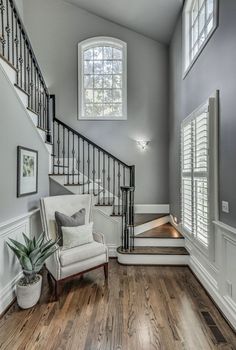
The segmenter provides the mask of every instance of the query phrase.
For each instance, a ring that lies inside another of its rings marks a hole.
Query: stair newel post
[[[122,214],[121,213],[121,196],[120,181],[121,176],[120,169],[120,161],[118,164],[118,171],[117,175],[118,179],[118,194],[117,192],[118,200],[118,215]]]
[[[93,169],[92,173],[93,181],[92,187],[93,185],[93,195],[95,195],[95,172],[96,174],[95,166],[95,148],[93,144]]]
[[[119,189],[121,189],[122,195],[122,250],[127,251],[129,251],[133,249],[133,242],[131,245],[131,237],[133,237],[133,226],[132,222],[133,222],[130,215],[131,214],[130,207],[132,204],[130,201],[131,196],[130,194],[134,192],[134,187],[127,186],[123,186]]]
[[[108,184],[108,202],[107,202],[109,206],[110,204],[110,156],[108,156],[108,174],[107,178]]]
[[[101,168],[100,161],[100,149],[98,149],[98,204],[100,204],[100,191],[101,177],[101,173],[100,173],[101,171],[100,166]]]

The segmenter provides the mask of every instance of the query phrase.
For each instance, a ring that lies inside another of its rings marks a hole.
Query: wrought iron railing
[[[47,141],[51,141],[50,135],[49,106],[49,93],[43,77],[29,39],[16,7],[13,0],[0,0],[0,57],[6,61],[16,70],[17,76],[17,86],[26,93],[28,94],[28,108],[30,109],[38,115],[38,127],[44,130],[47,135]]]
[[[125,186],[134,186],[135,176],[135,166],[130,166],[125,163],[113,155],[61,121],[56,118],[54,119],[53,146],[53,175],[64,175],[64,186],[76,186],[79,194],[91,193],[97,197],[97,205],[109,206],[113,207],[112,215],[117,216],[122,216],[124,211],[121,188]]]

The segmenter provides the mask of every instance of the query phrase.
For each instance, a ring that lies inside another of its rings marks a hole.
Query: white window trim
[[[215,2],[213,17],[213,26],[211,30],[208,34],[207,37],[202,45],[193,59],[189,59],[188,64],[187,63],[187,55],[189,55],[190,49],[189,45],[190,25],[190,17],[192,17],[188,14],[194,0],[187,0],[185,3],[182,14],[182,44],[183,42],[182,49],[182,63],[183,79],[184,79],[192,68],[199,57],[212,36],[217,28],[219,23],[219,0],[214,0]],[[185,34],[188,33],[187,35]],[[186,40],[187,37],[187,42]]]
[[[127,44],[121,40],[117,39],[117,38],[101,36],[102,37],[94,37],[83,41],[78,44],[78,120],[94,120],[98,121],[103,120],[127,120]],[[122,97],[123,95],[122,105],[123,111],[122,116],[94,116],[88,117],[83,115],[84,110],[83,103],[83,75],[84,77],[83,68],[83,52],[88,48],[96,47],[98,45],[109,45],[118,48],[122,49],[123,54],[122,59],[123,63],[122,86]]]
[[[219,207],[218,170],[218,120],[219,110],[218,112],[219,104],[219,91],[215,91],[217,92],[211,97],[203,104],[199,107],[194,110],[188,117],[184,119],[181,125],[181,132],[182,130],[182,126],[194,118],[196,114],[198,115],[201,110],[207,107],[209,115],[209,171],[208,178],[210,179],[209,184],[209,203],[210,215],[209,220],[210,222],[208,236],[208,247],[204,246],[196,237],[183,227],[182,220],[180,224],[181,231],[192,243],[196,248],[200,250],[203,254],[213,262],[215,261],[215,248],[214,225],[214,221],[219,219]],[[181,166],[181,212],[182,210],[182,164]],[[181,165],[182,163],[182,150],[181,152]],[[182,146],[182,139],[181,141],[181,148]]]

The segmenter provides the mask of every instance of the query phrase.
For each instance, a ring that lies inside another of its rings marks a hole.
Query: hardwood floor
[[[136,226],[144,224],[151,221],[159,219],[169,214],[135,214],[134,217],[134,225]]]
[[[236,336],[225,321],[191,272],[187,267],[133,266],[122,266],[112,259],[109,264],[109,279],[108,284],[104,281],[103,270],[96,270],[85,275],[83,279],[71,282],[65,285],[59,302],[54,302],[52,298],[52,291],[47,286],[47,279],[44,277],[44,290],[39,304],[31,310],[21,310],[15,304],[0,321],[0,349],[17,350],[57,349],[84,350],[150,350],[154,349],[163,350],[212,350],[216,349],[231,350],[236,350]]]

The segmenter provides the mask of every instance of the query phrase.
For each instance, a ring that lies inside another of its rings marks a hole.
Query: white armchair
[[[60,247],[54,254],[47,259],[46,264],[46,268],[55,281],[55,290],[56,298],[58,298],[60,284],[66,280],[94,269],[99,267],[103,267],[106,280],[108,276],[108,250],[105,244],[103,234],[99,233],[93,233],[94,242],[65,250]],[[61,196],[47,197],[41,199],[41,215],[43,227],[47,239],[56,240],[56,232],[55,211],[58,211],[70,216],[79,211],[80,209],[85,208],[85,224],[90,223],[91,213],[91,208],[92,200],[91,195],[65,195]]]

